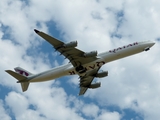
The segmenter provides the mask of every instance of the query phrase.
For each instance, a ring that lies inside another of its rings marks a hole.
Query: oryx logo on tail
[[[24,68],[17,67],[13,69],[15,70],[15,72],[11,70],[6,70],[6,72],[10,74],[12,76],[18,80],[17,83],[20,83],[22,88],[22,90],[23,92],[27,90],[29,85],[28,77],[31,75],[34,75],[32,73],[28,72],[29,71],[22,69]]]
[[[18,72],[17,73],[26,77],[30,76],[31,75],[33,74],[29,72],[28,71],[23,69],[24,68],[17,67],[13,69],[16,71],[14,72]]]

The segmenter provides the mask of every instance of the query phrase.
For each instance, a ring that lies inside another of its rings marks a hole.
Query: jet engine
[[[101,83],[99,82],[97,83],[92,84],[87,88],[90,88],[95,89],[100,87],[101,85]]]
[[[94,76],[100,78],[108,76],[108,71],[101,71],[103,72],[99,72]]]
[[[73,42],[66,43],[63,45],[64,47],[69,48],[73,48],[77,46],[77,41],[71,41]]]
[[[84,57],[93,57],[97,56],[97,51],[90,51],[92,52],[88,52],[84,53]]]

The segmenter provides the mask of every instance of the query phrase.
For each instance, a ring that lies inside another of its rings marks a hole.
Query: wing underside
[[[35,28],[35,32],[40,36],[50,43],[55,49],[55,50],[61,52],[59,53],[65,56],[65,58],[68,58],[70,62],[71,62],[74,67],[76,67],[80,65],[80,64],[82,65],[93,61],[97,59],[96,57],[84,57],[85,52],[82,51],[74,47],[77,47],[75,46],[71,46],[67,47],[65,43],[53,37],[52,37],[45,33],[37,30]]]
[[[79,95],[82,95],[86,93],[84,92],[86,92],[88,88],[86,87],[81,87],[80,90]]]
[[[80,76],[80,90],[79,95],[82,95],[86,93],[84,92],[86,92],[88,88],[94,88],[90,86],[94,85],[92,84],[91,84],[93,80],[95,77],[95,76],[99,70],[100,68],[99,66],[99,68],[92,70],[88,72],[85,72],[87,73],[83,76]],[[100,83],[99,82],[97,87],[100,87]]]

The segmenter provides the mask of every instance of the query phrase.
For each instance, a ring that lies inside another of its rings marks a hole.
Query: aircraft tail
[[[17,67],[13,69],[15,69],[15,72],[11,70],[6,70],[6,72],[18,80],[17,83],[21,83],[21,87],[23,92],[27,90],[29,86],[28,76],[32,75],[33,74],[27,71],[22,68],[18,67]]]
[[[14,68],[15,71],[20,74],[27,77],[31,75],[33,75],[33,74],[24,69],[20,67],[18,67]]]

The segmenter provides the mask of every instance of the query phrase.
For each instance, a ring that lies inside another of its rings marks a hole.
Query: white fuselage
[[[92,70],[101,66],[105,64],[106,63],[119,59],[135,54],[136,54],[148,49],[154,45],[156,43],[149,41],[145,41],[147,42],[135,42],[135,43],[124,46],[111,50],[108,51],[103,53],[98,54],[97,58],[99,58],[100,59],[96,59],[98,60],[82,65],[88,70],[86,71]],[[64,76],[69,75],[73,75],[77,74],[76,70],[75,69],[71,63],[68,63],[68,64],[57,67],[47,71],[43,72],[39,74],[33,75],[28,78],[29,82],[39,82],[51,80]]]

